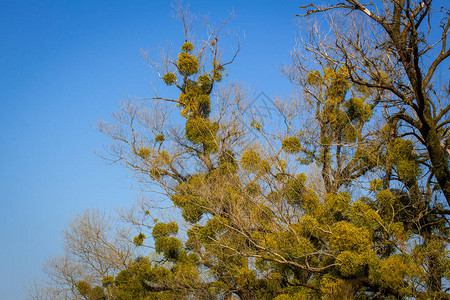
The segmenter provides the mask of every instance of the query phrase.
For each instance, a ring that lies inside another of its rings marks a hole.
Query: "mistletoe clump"
[[[198,72],[199,64],[198,59],[194,56],[190,54],[185,52],[181,52],[178,56],[178,59],[177,66],[181,74],[186,77],[197,73]]]
[[[176,83],[176,79],[177,79],[175,74],[170,72],[168,73],[166,73],[162,78],[163,82],[170,86]]]
[[[298,137],[294,136],[290,137],[288,137],[283,140],[282,143],[282,148],[285,152],[290,153],[299,153],[302,148],[301,143]]]

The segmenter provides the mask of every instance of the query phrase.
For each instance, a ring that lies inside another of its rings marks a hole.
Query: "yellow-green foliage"
[[[300,292],[291,295],[289,294],[281,294],[274,298],[274,300],[306,300],[311,299],[309,293],[307,292]]]
[[[321,213],[317,216],[320,221],[325,223],[338,221],[346,218],[349,214],[350,204],[351,198],[349,194],[344,192],[337,193],[339,194],[333,193],[326,193],[323,205],[319,208]]]
[[[155,142],[159,142],[161,143],[165,141],[165,136],[162,134],[157,134],[155,137]]]
[[[178,207],[182,208],[182,215],[188,222],[194,223],[200,220],[205,210],[203,207],[204,206],[204,202],[200,196],[199,196],[194,192],[204,189],[204,186],[206,178],[204,174],[199,174],[190,177],[189,181],[185,182],[181,184],[177,187],[177,192],[171,196],[172,202]]]
[[[261,162],[261,159],[260,154],[253,150],[248,150],[244,152],[241,158],[241,165],[244,169],[253,170],[255,169],[257,165]]]
[[[200,276],[199,270],[193,265],[186,263],[177,263],[173,268],[173,280],[179,284],[181,285],[190,286],[195,286],[196,282],[201,279]]]
[[[84,281],[79,281],[76,286],[79,293],[84,297],[88,298],[89,295],[91,291],[91,287],[90,284]]]
[[[347,115],[350,120],[350,121],[367,122],[372,116],[373,112],[370,106],[366,103],[365,103],[363,99],[354,97],[346,101],[344,105]]]
[[[397,172],[400,178],[407,180],[415,179],[419,175],[420,171],[419,166],[418,157],[414,150],[414,146],[412,141],[398,138],[393,143],[389,152],[390,158],[397,168]]]
[[[155,239],[155,251],[160,254],[163,254],[166,259],[174,260],[178,259],[179,255],[182,250],[182,244],[180,240],[174,237],[170,237],[165,236]]]
[[[396,198],[392,193],[390,190],[380,190],[376,196],[377,201],[381,208],[383,208],[383,214],[387,215],[389,217],[395,214],[396,206],[397,208],[396,202]]]
[[[152,235],[155,239],[166,236],[175,235],[178,233],[178,224],[174,222],[169,222],[171,223],[157,223],[154,227],[152,231]]]
[[[198,253],[201,249],[202,248],[202,244],[198,238],[198,226],[194,226],[189,229],[188,228],[187,234],[188,238],[186,242],[185,241],[185,246],[186,250],[190,251],[194,251]]]
[[[189,42],[185,42],[181,47],[181,51],[185,52],[189,52],[193,50],[194,46],[190,43]]]
[[[294,298],[289,295],[285,294],[280,294],[282,295],[278,295],[275,299],[274,297],[274,300],[291,300],[296,299],[298,298]]]
[[[329,99],[332,103],[340,103],[343,99],[347,92],[350,86],[348,81],[343,71],[339,69],[337,72],[330,68],[324,70],[325,77],[329,83],[328,85],[327,92]]]
[[[371,166],[372,165],[376,165],[377,161],[380,157],[377,155],[378,151],[372,147],[370,146],[361,146],[363,147],[359,148],[355,151],[355,158],[358,158],[361,165]]]
[[[304,184],[306,179],[301,176],[297,176],[299,177],[289,180],[283,190],[283,195],[288,203],[291,204],[295,204],[300,205],[302,202],[302,195],[305,189]]]
[[[204,241],[207,241],[214,237],[218,234],[222,233],[226,228],[226,224],[228,224],[228,220],[226,218],[218,216],[214,216],[214,217],[207,221],[205,226],[202,227],[199,231],[200,234],[199,238]]]
[[[249,288],[255,286],[256,280],[256,276],[254,271],[246,268],[243,268],[238,271],[237,280],[237,284],[242,287],[247,288]]]
[[[294,224],[292,230],[282,231],[274,233],[270,233],[264,236],[264,240],[263,244],[267,247],[276,251],[276,253],[281,253],[289,257],[300,257],[307,254],[314,250],[314,246],[309,239],[298,235],[299,233]],[[314,257],[310,259],[314,262]]]
[[[386,259],[379,262],[378,266],[372,270],[370,276],[373,281],[379,284],[382,288],[394,290],[404,295],[408,292],[405,288],[407,285],[406,280],[409,273],[413,271],[413,267],[406,263],[404,258],[400,255],[392,255]]]
[[[344,130],[342,129],[346,127],[350,129],[352,128],[347,125],[350,125],[349,119],[344,111],[340,110],[338,105],[334,103],[331,102],[326,104],[326,105],[322,111],[320,116],[323,121],[323,123],[327,125],[329,129],[340,130]]]
[[[414,262],[418,265],[425,262],[431,258],[437,262],[434,267],[434,270],[438,272],[442,272],[445,277],[449,279],[450,267],[450,255],[449,257],[450,252],[447,248],[447,242],[442,241],[439,237],[436,236],[432,237],[427,237],[425,244],[418,244],[414,247],[412,255],[414,258]],[[418,269],[414,271],[418,274]],[[420,274],[423,276],[426,274]]]
[[[320,229],[321,225],[316,218],[310,215],[305,215],[305,216],[301,218],[300,223],[296,224],[297,226],[295,227],[297,231],[303,235],[308,236],[319,237],[323,235],[323,231]]]
[[[363,252],[372,246],[371,238],[371,234],[368,230],[363,228],[359,228],[350,223],[346,221],[341,221],[331,226],[330,244],[331,248],[337,250],[342,251],[346,251]]]
[[[184,117],[195,117],[199,116],[205,118],[209,117],[210,111],[210,103],[209,90],[205,90],[204,86],[200,85],[195,82],[187,79],[183,85],[183,91],[179,97],[179,105],[183,107],[181,114]]]
[[[219,82],[222,80],[223,76],[223,72],[224,68],[222,64],[219,63],[221,62],[216,61],[212,61],[213,70],[213,74],[212,79],[215,81]]]
[[[100,286],[95,286],[91,291],[90,293],[89,300],[102,300],[106,299],[105,294],[103,290]]]
[[[170,86],[174,84],[175,84],[177,79],[175,74],[170,72],[168,73],[166,73],[162,78],[163,82]]]
[[[162,166],[170,162],[171,158],[171,157],[168,151],[164,150],[162,150],[158,152],[158,154],[155,159],[155,164]]]
[[[370,182],[370,190],[373,191],[380,191],[382,189],[383,185],[383,181],[379,179],[375,179]]]
[[[307,76],[307,84],[314,86],[321,84],[323,79],[322,76],[318,70],[312,70]]]
[[[356,226],[368,228],[370,230],[375,230],[379,228],[382,224],[382,220],[379,214],[371,207],[360,200],[355,202],[351,207],[350,212],[350,217],[352,221]]]
[[[115,289],[114,295],[116,299],[120,300],[137,299],[141,300],[148,299],[155,299],[158,294],[154,294],[148,290],[148,284],[162,285],[163,286],[173,280],[173,275],[171,271],[165,268],[153,266],[148,258],[139,258],[128,265],[127,269],[121,271],[116,277],[114,281]]]
[[[198,73],[199,63],[196,57],[184,52],[180,52],[178,56],[178,60],[177,64],[179,72],[184,76],[188,76]]]
[[[202,91],[203,92],[208,94],[212,86],[212,81],[209,74],[203,74],[198,77],[198,84]]]
[[[309,93],[313,92],[315,96],[308,99],[311,105],[316,106],[316,116],[319,122],[321,129],[321,144],[326,145],[331,145],[343,143],[353,143],[362,137],[362,129],[371,118],[373,114],[372,108],[367,102],[371,94],[367,91],[351,84],[347,70],[344,68],[332,69],[334,68],[325,68],[322,75],[318,70],[312,70],[307,76],[306,85],[315,88],[313,89],[305,88]],[[300,160],[306,164],[311,163],[311,157],[307,155]],[[325,153],[319,156],[326,160]],[[319,151],[323,151],[323,148],[319,147]]]
[[[102,284],[104,287],[108,287],[112,285],[114,282],[114,276],[110,275],[105,276],[102,280]]]
[[[202,208],[202,201],[200,197],[193,196],[189,195],[183,195],[175,194],[170,198],[174,204],[182,209],[182,215],[185,220],[192,223],[195,223],[199,221],[205,212],[205,208]]]
[[[320,287],[320,291],[323,297],[317,297],[315,298],[332,299],[350,299],[354,298],[354,291],[350,283],[343,279],[334,277],[330,274],[326,274],[325,276],[321,277],[318,286]]]
[[[148,173],[151,179],[156,180],[160,178],[164,173],[164,171],[158,168],[150,168],[152,169],[148,170]]]
[[[143,241],[144,241],[146,237],[145,234],[141,233],[135,237],[133,241],[136,246],[139,246],[143,245]]]
[[[290,153],[296,153],[300,152],[302,148],[301,143],[298,137],[294,136],[290,137],[288,137],[283,140],[282,143],[282,148],[285,152]]]
[[[218,216],[214,216],[214,217],[208,220],[204,226],[198,225],[192,228],[188,234],[190,238],[194,238],[203,243],[209,244],[215,239],[218,234],[222,234],[226,229],[229,222],[226,218]]]
[[[105,295],[102,287],[98,286],[91,287],[91,285],[85,281],[79,281],[76,286],[77,289],[79,293],[84,299],[91,300],[100,300],[105,299]]]
[[[245,188],[246,193],[247,193],[251,196],[258,196],[256,195],[260,194],[261,189],[260,185],[256,182],[250,182]]]
[[[382,190],[380,191],[379,191],[376,197],[377,200],[380,205],[386,207],[394,205],[395,199],[395,198],[391,191],[389,190]]]
[[[347,277],[356,276],[363,271],[365,264],[364,258],[354,252],[348,251],[343,251],[337,256],[337,260],[341,264],[339,268],[340,272],[342,276]]]
[[[228,164],[230,164],[234,166],[235,168],[237,165],[235,155],[233,152],[233,151],[227,149],[219,154],[218,161],[219,165]]]
[[[283,189],[283,195],[287,202],[292,205],[297,205],[302,207],[305,211],[309,212],[313,212],[316,208],[318,204],[319,200],[317,197],[316,193],[309,188],[305,186],[306,181],[307,179],[305,174],[299,174],[294,178],[289,180]]]
[[[262,125],[258,122],[251,121],[250,126],[251,124],[251,128],[252,127],[259,131],[262,129]]]
[[[186,138],[190,141],[196,144],[203,144],[205,151],[212,152],[217,152],[218,148],[217,143],[215,139],[219,128],[219,124],[215,122],[213,123],[206,119],[199,117],[187,119],[186,126]]]
[[[152,153],[152,152],[149,148],[145,147],[141,147],[138,151],[138,155],[144,159],[148,158]]]
[[[262,172],[262,173],[266,172],[270,170],[270,164],[266,159],[262,159],[260,155],[260,154],[253,150],[247,150],[242,154],[240,163],[243,168],[248,171],[253,172]]]

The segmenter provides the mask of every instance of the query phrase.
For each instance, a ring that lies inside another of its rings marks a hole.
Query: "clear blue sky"
[[[114,209],[119,206],[129,206],[138,194],[133,188],[134,182],[130,173],[118,166],[109,166],[94,154],[94,150],[99,149],[109,141],[95,130],[96,121],[109,118],[110,114],[118,109],[120,101],[127,96],[143,97],[152,95],[152,89],[148,82],[152,80],[152,74],[140,54],[140,49],[154,49],[165,42],[172,41],[175,46],[183,42],[180,24],[171,19],[170,1],[62,1],[1,1],[0,18],[0,238],[0,299],[24,299],[23,285],[41,275],[42,262],[61,251],[61,232],[70,216],[86,208]],[[289,61],[289,53],[293,48],[297,32],[293,17],[302,1],[203,1],[191,0],[191,8],[194,12],[210,14],[211,19],[224,18],[228,9],[235,9],[237,14],[232,27],[246,34],[243,49],[229,73],[232,78],[245,81],[255,92],[262,91],[271,96],[284,94],[289,85],[277,68]]]

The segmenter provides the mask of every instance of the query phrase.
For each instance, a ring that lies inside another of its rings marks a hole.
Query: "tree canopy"
[[[301,8],[302,32],[290,63],[282,70],[296,89],[296,95],[271,103],[277,112],[278,126],[264,123],[251,107],[252,103],[242,85],[232,81],[227,67],[235,61],[241,46],[237,39],[235,52],[223,54],[224,28],[227,24],[196,26],[191,15],[181,7],[177,7],[177,14],[183,25],[185,36],[176,53],[165,53],[160,61],[146,57],[162,82],[176,91],[175,97],[161,95],[125,103],[113,122],[99,124],[99,130],[113,140],[106,157],[131,169],[143,187],[163,197],[163,205],[172,205],[179,211],[163,222],[153,217],[155,202],[142,202],[142,210],[125,216],[137,231],[127,242],[134,249],[152,249],[154,255],[132,255],[131,249],[118,251],[117,263],[100,273],[112,260],[100,260],[95,279],[81,276],[71,284],[72,299],[174,299],[323,299],[448,298],[450,264],[448,248],[450,189],[448,114],[450,108],[448,82],[437,81],[437,69],[448,66],[449,48],[446,44],[450,26],[449,10],[431,1],[384,1],[366,4],[351,0],[328,6],[307,5]],[[83,253],[98,253],[98,247],[84,248]],[[80,230],[72,230],[72,241],[80,234]]]

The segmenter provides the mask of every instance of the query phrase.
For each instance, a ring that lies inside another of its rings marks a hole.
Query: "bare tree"
[[[108,216],[96,210],[87,210],[74,216],[65,230],[63,238],[64,255],[49,259],[44,266],[44,272],[47,276],[46,281],[38,282],[29,288],[29,296],[33,299],[87,299],[87,296],[80,292],[79,286],[80,282],[86,283],[93,288],[97,286],[102,286],[102,281],[105,276],[114,276],[127,267],[129,262],[137,255],[136,247],[131,240],[133,232],[129,226],[119,221],[117,217]]]

